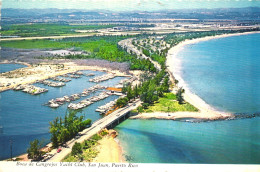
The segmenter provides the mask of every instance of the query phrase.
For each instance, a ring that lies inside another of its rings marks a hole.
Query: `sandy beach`
[[[100,145],[97,148],[99,152],[97,156],[93,161],[94,162],[113,162],[120,163],[125,162],[123,158],[122,151],[122,149],[117,141],[111,136],[104,136],[99,142]]]
[[[169,50],[167,57],[166,65],[168,66],[168,69],[179,82],[178,85],[179,89],[181,87],[185,89],[185,93],[183,95],[184,99],[191,104],[199,109],[199,112],[194,113],[188,112],[181,112],[173,113],[171,119],[177,118],[181,118],[181,117],[185,118],[189,117],[196,118],[210,119],[212,120],[219,119],[223,119],[233,117],[234,115],[230,113],[222,112],[218,111],[209,105],[198,96],[190,91],[187,85],[184,81],[181,76],[181,59],[178,58],[177,55],[184,47],[184,46],[197,43],[203,41],[207,41],[207,40],[223,38],[233,36],[237,36],[249,34],[260,33],[260,32],[248,32],[244,33],[226,34],[222,35],[212,36],[191,40],[187,40],[180,43],[174,47]],[[157,113],[157,118],[166,118],[164,117],[163,117],[162,113]],[[145,114],[141,115],[145,117]],[[147,117],[150,115],[146,115]]]

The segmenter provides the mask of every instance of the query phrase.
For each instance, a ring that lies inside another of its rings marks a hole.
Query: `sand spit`
[[[224,116],[223,114],[219,113],[219,114],[208,112],[209,113],[201,112],[176,112],[172,113],[158,112],[154,112],[152,113],[142,113],[135,116],[130,117],[130,119],[157,119],[174,120],[187,119],[191,118],[192,119],[198,119],[202,121],[206,121],[221,120],[227,119],[232,117],[228,115]]]

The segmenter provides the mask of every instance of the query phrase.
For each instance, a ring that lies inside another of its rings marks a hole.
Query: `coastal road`
[[[153,60],[149,57],[148,57],[136,48],[132,43],[132,42],[134,38],[128,38],[130,39],[125,39],[119,42],[118,41],[118,45],[119,45],[124,48],[127,48],[127,52],[130,53],[131,50],[134,53],[138,56],[138,58],[148,59],[150,62],[154,64],[155,68],[160,71],[161,69],[161,65],[157,62]]]
[[[63,147],[60,153],[57,153],[57,149],[52,150],[50,153],[55,155],[46,162],[59,162],[61,161],[71,152],[72,148],[72,147],[75,143],[76,142],[82,143],[83,141],[88,139],[92,136],[97,133],[102,129],[105,128],[115,121],[119,119],[127,113],[135,109],[140,105],[141,105],[141,101],[138,99],[133,102],[128,104],[126,107],[118,109],[109,115],[102,118],[93,123],[91,127],[86,129],[79,133],[79,136],[77,136],[73,139],[67,142],[67,148]]]

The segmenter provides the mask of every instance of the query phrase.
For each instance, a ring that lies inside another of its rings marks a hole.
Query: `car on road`
[[[61,152],[61,148],[60,147],[57,151],[57,153]]]

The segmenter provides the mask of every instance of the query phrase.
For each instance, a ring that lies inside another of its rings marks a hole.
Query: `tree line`
[[[52,148],[56,148],[70,140],[78,134],[78,133],[91,125],[91,121],[90,119],[84,120],[84,116],[79,116],[81,117],[76,116],[76,112],[75,111],[71,111],[65,115],[64,119],[56,117],[50,124],[49,131],[51,134]],[[35,141],[30,142],[30,146],[27,150],[28,156],[28,158],[35,160],[38,160],[42,158],[42,155],[46,152],[41,151],[40,149],[42,146],[38,139],[33,140]]]
[[[91,120],[90,119],[84,120],[84,116],[79,116],[81,117],[76,116],[76,112],[75,111],[71,111],[65,115],[64,119],[56,117],[51,123],[50,121],[50,129],[52,145],[53,148],[56,148],[61,145],[65,143],[74,137],[81,131],[87,127],[91,124]]]
[[[162,70],[158,72],[152,76],[146,76],[150,74],[144,74],[147,75],[143,77],[143,82],[142,80],[141,84],[137,85],[134,86],[129,83],[124,85],[122,89],[122,92],[126,94],[126,97],[122,98],[119,98],[116,103],[117,106],[122,107],[126,105],[130,101],[137,98],[140,98],[143,103],[142,102],[142,107],[145,108],[152,104],[160,98],[158,97],[163,97],[163,93],[168,92],[169,92],[169,87],[170,83],[169,81],[169,77],[164,68]]]

